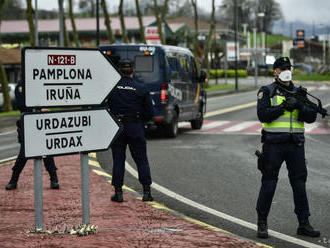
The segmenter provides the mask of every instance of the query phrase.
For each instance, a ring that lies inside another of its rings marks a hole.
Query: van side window
[[[191,63],[190,63],[192,71],[192,78],[193,82],[197,82],[198,80],[198,75],[197,70],[196,63],[193,57],[190,58]]]
[[[187,57],[184,55],[180,55],[179,57],[180,67],[180,71],[179,69],[180,75],[181,80],[185,82],[189,82],[190,81],[189,78],[189,66],[188,68],[189,62],[188,64]]]
[[[170,57],[167,58],[169,64],[170,70],[173,71],[178,71],[177,65],[177,61],[176,58]]]

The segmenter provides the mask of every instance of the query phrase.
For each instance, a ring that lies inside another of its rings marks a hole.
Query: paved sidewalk
[[[28,229],[34,227],[33,176],[33,161],[30,160],[21,174],[17,190],[7,191],[4,188],[10,177],[12,164],[1,165],[0,190],[0,211],[1,215],[0,236],[0,248],[40,247],[152,247],[257,247],[254,243],[224,233],[207,228],[154,207],[149,203],[144,203],[133,194],[125,192],[124,197],[126,202],[120,203],[110,202],[110,195],[114,192],[109,182],[109,175],[105,174],[95,160],[90,160],[90,168],[95,171],[90,171],[90,200],[91,224],[98,226],[98,233],[93,235],[81,236],[66,234],[35,234],[27,233]],[[58,168],[60,190],[50,190],[49,185],[49,179],[48,174],[43,167],[43,199],[44,229],[53,230],[57,227],[59,231],[63,231],[67,225],[69,228],[82,222],[80,175],[80,160],[79,155],[68,156],[56,157],[55,161]]]

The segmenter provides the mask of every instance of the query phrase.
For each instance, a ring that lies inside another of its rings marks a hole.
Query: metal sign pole
[[[35,159],[34,162],[34,199],[35,219],[35,229],[42,230],[43,228],[43,201],[42,182],[42,160],[41,158],[39,159]]]
[[[82,153],[80,154],[81,160],[81,186],[82,206],[82,224],[90,224],[90,207],[89,188],[89,174],[88,161],[88,157],[87,153]]]

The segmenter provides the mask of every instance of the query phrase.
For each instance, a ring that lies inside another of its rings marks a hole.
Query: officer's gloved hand
[[[281,107],[282,105],[284,109],[290,112],[291,112],[295,109],[299,108],[299,104],[297,99],[294,97],[289,97],[284,101],[282,102]]]

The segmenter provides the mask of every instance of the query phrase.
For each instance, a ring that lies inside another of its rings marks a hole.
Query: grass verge
[[[8,112],[0,112],[0,117],[15,116],[20,114],[20,111],[12,111]]]
[[[214,91],[219,90],[230,89],[234,89],[235,87],[235,85],[233,84],[211,84],[213,85],[208,85],[210,86],[204,89],[207,91]]]

